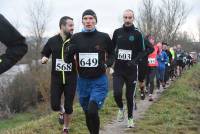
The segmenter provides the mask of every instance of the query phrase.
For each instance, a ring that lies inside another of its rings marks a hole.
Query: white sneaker
[[[122,122],[124,119],[124,114],[125,110],[123,109],[121,110],[120,108],[117,115],[117,120],[118,122]]]
[[[126,127],[131,128],[135,127],[135,124],[133,118],[129,118],[128,121],[128,126]]]
[[[149,101],[153,101],[153,99],[152,94],[149,94]]]

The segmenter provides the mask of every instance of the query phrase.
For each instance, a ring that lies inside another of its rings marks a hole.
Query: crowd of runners
[[[105,71],[109,68],[113,79],[113,96],[119,110],[117,114],[117,121],[123,121],[125,117],[125,107],[122,100],[124,84],[126,86],[125,91],[126,96],[127,114],[128,118],[127,127],[130,128],[134,127],[134,118],[133,114],[134,104],[134,99],[136,92],[136,84],[139,83],[140,94],[141,100],[144,100],[146,95],[148,95],[148,100],[153,102],[154,98],[153,93],[156,88],[158,93],[161,87],[165,89],[171,79],[172,81],[181,76],[184,69],[190,68],[193,64],[193,60],[190,54],[184,51],[181,45],[173,45],[163,41],[155,41],[154,35],[149,34],[144,36],[134,25],[134,13],[132,10],[128,9],[123,12],[124,25],[114,31],[112,40],[107,33],[100,32],[96,29],[97,17],[93,10],[88,9],[82,13],[82,20],[83,28],[81,32],[73,34],[74,28],[73,18],[67,16],[61,17],[59,24],[60,32],[48,40],[41,53],[42,54],[41,63],[46,64],[52,54],[51,91],[51,106],[53,110],[59,112],[59,123],[64,125],[62,132],[64,134],[69,134],[70,129],[69,128],[72,117],[73,109],[73,102],[76,91],[81,106],[85,114],[86,124],[90,134],[99,134],[100,122],[99,111],[103,105],[108,93],[108,84],[109,82]],[[24,37],[17,32],[3,16],[0,16],[0,39],[8,48],[5,54],[0,57],[0,73],[2,73],[8,69],[18,61],[27,52],[27,47],[24,41]],[[61,103],[61,97],[64,92],[64,108]],[[153,86],[155,82],[157,86]]]

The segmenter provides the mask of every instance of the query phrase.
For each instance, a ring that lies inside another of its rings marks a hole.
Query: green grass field
[[[169,89],[163,93],[159,100],[151,106],[149,110],[145,114],[144,118],[136,122],[136,128],[131,130],[127,131],[128,133],[141,134],[200,134],[200,65],[197,65],[191,70],[185,73],[182,77],[169,87]]]
[[[46,116],[44,116],[37,120],[32,120],[32,119],[34,115],[26,113],[21,113],[10,119],[2,121],[0,121],[0,134],[60,134],[63,127],[59,125],[57,120],[58,116],[58,114],[57,113],[53,113]],[[82,110],[78,104],[75,104],[72,124],[70,132],[72,134],[86,134],[88,133],[85,122],[85,118]],[[105,104],[103,110],[100,111],[101,121],[101,126],[110,120],[111,120],[115,113],[116,109],[115,103],[110,91],[110,93]]]
[[[154,103],[146,113],[143,119],[136,122],[136,128],[128,130],[127,133],[142,134],[199,134],[200,132],[200,77],[200,65],[197,65],[188,71],[179,79],[169,87],[169,89],[164,92],[158,101]],[[29,113],[23,113],[17,114],[13,118],[6,120],[0,121],[0,134],[60,134],[61,132],[62,126],[59,125],[57,119],[57,113],[53,113],[45,116],[43,116],[37,119],[36,115]],[[71,128],[71,134],[89,134],[86,128],[84,115],[79,105],[75,103],[74,110],[74,115]],[[114,100],[112,96],[112,92],[110,92],[103,109],[100,113],[101,119],[101,126],[105,125],[109,121],[116,117],[115,116],[117,108],[116,109]]]

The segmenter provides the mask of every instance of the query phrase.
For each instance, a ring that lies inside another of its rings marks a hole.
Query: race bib
[[[118,52],[118,59],[123,60],[131,60],[132,55],[132,51],[131,50],[127,50],[119,49]]]
[[[98,62],[99,58],[98,57],[98,53],[79,53],[79,63],[80,67],[97,67],[98,66]]]
[[[72,71],[72,63],[66,64],[68,63],[66,63],[61,59],[56,59],[56,71]]]
[[[156,59],[154,58],[148,58],[148,63],[151,64],[155,64],[156,63]]]

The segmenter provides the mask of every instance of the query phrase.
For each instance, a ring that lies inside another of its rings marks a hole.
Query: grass
[[[0,120],[0,132],[5,129],[15,128],[16,127],[29,121],[34,119],[36,117],[31,113],[24,113],[22,114],[16,114],[12,117],[9,119]]]
[[[196,134],[200,134],[200,70],[200,65],[196,65],[196,66],[187,72],[176,82],[166,91],[165,91],[157,102],[152,105],[146,113],[143,119],[137,121],[136,124],[136,128],[131,130],[128,130],[127,133],[142,134]]]
[[[16,123],[12,120],[17,120],[15,116],[15,119],[11,119],[8,121],[7,122],[5,121],[2,131],[0,131],[0,134],[2,133],[3,134],[60,134],[62,129],[62,126],[58,124],[57,117],[57,113],[54,113],[50,114],[37,120],[29,120],[29,118],[25,117],[29,115],[24,114],[20,114],[21,118],[24,118],[25,121],[21,120],[16,121],[21,123]],[[74,112],[72,124],[70,132],[72,134],[87,134],[88,132],[85,122],[85,118],[82,110],[78,104],[75,104],[74,108]],[[112,92],[110,92],[108,97],[106,100],[104,107],[100,112],[101,120],[101,124],[102,126],[107,122],[111,120],[115,113],[116,109],[115,103],[113,97],[111,97]]]
[[[154,103],[146,113],[143,119],[136,121],[136,128],[128,130],[127,133],[142,134],[196,134],[200,133],[200,88],[200,65],[198,65],[187,72],[178,80],[172,85],[171,85],[169,89],[164,92],[158,101]],[[62,126],[59,125],[57,119],[57,113],[51,113],[36,120],[31,114],[18,114],[13,118],[4,121],[0,121],[0,134],[60,134],[61,132]],[[85,123],[85,118],[81,108],[77,103],[74,107],[74,112],[72,124],[70,134],[88,134],[88,132]],[[117,110],[114,100],[112,96],[112,92],[110,92],[108,97],[106,100],[104,107],[100,112],[101,122],[101,126],[103,126],[114,118]]]

